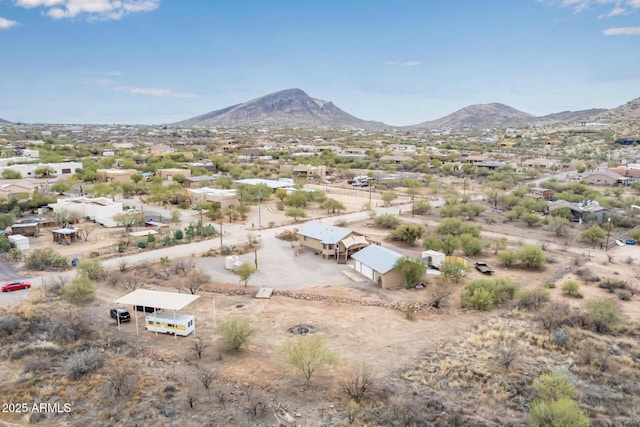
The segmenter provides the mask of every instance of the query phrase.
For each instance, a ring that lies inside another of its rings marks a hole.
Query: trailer
[[[147,316],[146,317],[146,328],[148,331],[168,334],[173,335],[187,336],[195,330],[195,320],[193,315],[180,314],[176,314],[165,312],[156,312]]]

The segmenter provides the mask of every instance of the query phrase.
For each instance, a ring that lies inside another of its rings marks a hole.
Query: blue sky
[[[398,125],[408,125],[438,118],[466,106],[480,103],[501,102],[534,115],[591,108],[613,108],[640,96],[640,0],[254,0],[213,1],[205,0],[0,0],[0,118],[12,121],[58,123],[115,123],[152,124],[171,123],[288,88],[300,88],[311,96],[330,101],[357,117]]]

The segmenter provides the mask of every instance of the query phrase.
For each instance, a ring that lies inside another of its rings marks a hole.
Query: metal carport
[[[173,311],[175,321],[176,311],[180,310],[194,302],[200,297],[199,295],[185,294],[161,291],[157,291],[145,289],[138,289],[113,301],[117,304],[122,305],[129,305],[133,306],[133,312],[136,313],[136,306],[159,308]],[[138,323],[138,317],[136,314],[136,333],[139,334]],[[120,327],[120,323],[118,320],[118,327]],[[194,324],[194,335],[195,333],[195,322]],[[194,319],[195,317],[195,308],[194,310]],[[176,339],[178,335],[174,335]]]

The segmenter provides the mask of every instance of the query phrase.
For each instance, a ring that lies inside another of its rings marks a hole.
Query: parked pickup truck
[[[476,262],[475,264],[475,268],[479,271],[484,274],[488,274],[489,275],[493,273],[494,271],[493,269],[484,262]]]

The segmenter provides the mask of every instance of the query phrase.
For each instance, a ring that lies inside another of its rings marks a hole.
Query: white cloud
[[[18,22],[0,17],[0,29],[8,29],[18,24]]]
[[[101,74],[108,76],[122,76],[122,72],[117,70],[113,71],[110,71],[104,72]]]
[[[85,17],[90,20],[119,20],[125,15],[130,13],[147,12],[159,8],[160,0],[15,0],[15,5],[25,8],[30,8],[41,7],[46,9],[45,14],[54,19],[62,19],[80,17]]]
[[[640,0],[563,0],[561,4],[565,7],[572,7],[576,13],[583,11],[593,4],[600,5],[610,5],[614,8],[606,15],[610,17],[629,13],[640,8]]]
[[[175,92],[171,90],[167,89],[155,88],[146,88],[124,87],[116,87],[115,89],[126,93],[147,95],[159,97],[191,98],[197,97],[197,95],[192,93],[187,93]]]
[[[615,28],[610,28],[603,31],[603,34],[607,36],[626,35],[640,35],[640,27],[613,27]]]
[[[387,61],[383,62],[383,65],[394,66],[398,65],[410,67],[415,66],[421,65],[422,61],[417,61],[413,60],[415,61],[396,62],[398,61]]]

